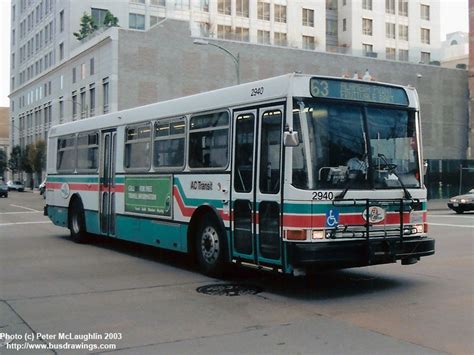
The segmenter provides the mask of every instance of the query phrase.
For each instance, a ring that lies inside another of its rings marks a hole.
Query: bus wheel
[[[86,243],[90,241],[90,237],[86,231],[85,224],[84,211],[82,203],[78,200],[73,202],[70,208],[69,215],[69,226],[71,238],[74,242],[79,243]]]
[[[220,276],[223,274],[226,261],[226,243],[224,233],[213,218],[208,215],[202,221],[195,240],[196,242],[195,248],[199,265],[203,273],[210,276]]]

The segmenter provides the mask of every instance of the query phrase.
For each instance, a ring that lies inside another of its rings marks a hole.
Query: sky
[[[0,0],[0,107],[9,107],[9,98],[8,100],[10,76],[9,74],[10,62],[10,0]],[[458,31],[468,32],[468,0],[432,0],[433,1],[441,1],[441,40],[444,40],[447,33]],[[73,0],[77,2],[82,0]],[[325,1],[323,0],[314,0],[317,1]],[[376,1],[384,1],[382,0],[373,0]]]

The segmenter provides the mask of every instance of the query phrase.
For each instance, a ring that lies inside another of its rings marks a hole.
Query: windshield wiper
[[[405,198],[408,199],[412,199],[412,197],[402,180],[397,173],[396,170],[397,165],[395,164],[388,163],[388,162],[384,154],[380,153],[379,152],[378,157],[381,158],[384,162],[386,167],[389,173],[393,173],[397,178],[404,192]]]
[[[358,180],[356,179],[352,179],[348,178],[348,181],[344,189],[340,194],[335,196],[335,199],[338,200],[342,200],[345,196],[346,194],[352,186],[352,182]],[[363,156],[361,161],[365,164],[365,167],[366,169],[370,169],[370,166],[366,166],[369,165],[365,163],[367,157],[367,153],[366,152]]]

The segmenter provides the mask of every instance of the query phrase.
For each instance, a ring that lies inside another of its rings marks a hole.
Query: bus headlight
[[[416,224],[412,226],[412,233],[415,234],[419,234],[424,233],[425,227],[424,229],[424,224]]]

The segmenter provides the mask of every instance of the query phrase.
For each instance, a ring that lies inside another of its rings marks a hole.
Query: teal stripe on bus
[[[51,176],[51,175],[47,177],[47,181],[49,182],[66,183],[98,183],[99,177],[97,176],[79,176],[75,175],[71,176]],[[125,180],[124,177],[118,176],[114,179],[117,184],[123,184]]]

